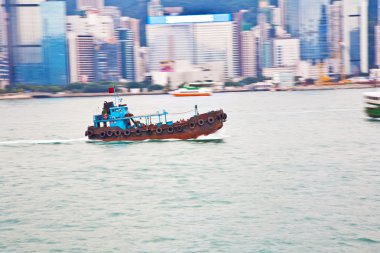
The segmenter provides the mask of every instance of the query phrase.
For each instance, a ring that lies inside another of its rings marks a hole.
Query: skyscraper
[[[89,35],[79,35],[73,32],[68,32],[68,43],[70,55],[70,83],[75,83],[79,82],[83,83],[92,82],[95,80],[95,70],[94,66],[95,58],[95,40],[93,36]]]
[[[285,7],[284,16],[285,27],[292,37],[299,37],[301,45],[301,58],[304,60],[308,60],[314,62],[318,61],[327,57],[325,53],[324,54],[327,43],[327,18],[326,7],[322,7],[328,4],[329,0],[315,0],[311,1],[307,0],[282,0],[281,5]],[[323,50],[321,55],[321,49]]]
[[[380,68],[380,0],[377,0],[377,18],[376,25],[374,29],[374,33],[375,49],[374,47],[375,55],[375,66],[372,67],[375,67]]]
[[[342,29],[343,25],[343,1],[336,1],[328,6],[328,38],[329,50],[330,56],[334,65],[332,69],[330,69],[332,72],[342,74],[344,73],[343,68],[343,48],[344,50],[343,43],[343,33]]]
[[[8,47],[7,38],[8,40],[7,20],[5,10],[4,1],[0,0],[0,89],[4,88],[5,86],[9,84],[9,74],[8,55]]]
[[[298,37],[299,35],[300,10],[300,1],[303,1],[301,0],[281,0],[281,5],[283,8],[282,12],[283,14],[283,18],[285,29],[290,33],[292,37]]]
[[[242,31],[241,34],[241,41],[242,63],[242,76],[245,77],[256,77],[257,75],[257,59],[256,38],[253,31]]]
[[[117,30],[119,50],[119,71],[121,78],[131,81],[135,81],[136,77],[135,72],[135,53],[133,33],[132,30],[125,28],[121,28]]]
[[[280,39],[274,39],[273,42],[273,49],[274,53],[273,54],[274,67],[286,67],[295,66],[299,63],[300,59],[300,44],[299,39],[294,38],[290,38],[282,39],[278,38]]]
[[[114,82],[118,80],[119,73],[118,68],[118,47],[116,41],[112,42],[96,42],[95,49],[95,54],[94,58],[95,64],[95,82]]]
[[[134,52],[135,76],[135,80],[138,81],[143,81],[144,79],[145,70],[144,69],[141,65],[143,60],[140,56],[140,20],[134,18],[128,17],[122,17],[121,20],[121,28],[126,28],[130,30],[132,32],[133,36]]]
[[[112,6],[106,6],[100,10],[99,13],[102,16],[107,16],[112,18],[114,27],[115,29],[120,27],[121,12],[118,7]]]
[[[344,22],[343,29],[343,38],[344,48],[343,52],[344,62],[344,68],[346,73],[349,74],[368,73],[368,0],[345,0],[343,3],[343,18]]]
[[[321,42],[325,43],[327,40],[327,22],[326,11],[322,12],[322,11],[327,9],[322,5],[327,5],[328,1],[326,0],[317,0],[311,1],[301,0],[299,4],[299,35],[301,46],[301,58],[304,60],[309,60],[313,62],[317,62],[328,55],[321,55],[320,49],[324,47],[324,46],[320,44]],[[321,27],[324,30],[320,30]]]
[[[152,17],[155,16],[162,16],[164,15],[164,11],[163,7],[160,2],[160,0],[151,0],[148,4],[148,16]]]
[[[376,41],[375,38],[375,26],[378,25],[378,13],[380,6],[378,6],[379,4],[379,0],[369,0],[368,3],[368,49],[369,55],[368,53],[369,61],[369,68],[373,68],[376,67],[375,58],[375,53],[376,55],[375,48]]]
[[[327,6],[322,4],[321,9],[321,14],[319,22],[319,35],[318,39],[319,39],[318,43],[319,43],[318,53],[319,59],[323,60],[329,58],[330,54],[329,53],[328,34],[328,23],[327,10]]]
[[[43,71],[45,79],[43,82],[46,84],[64,85],[68,84],[68,67],[66,35],[66,26],[65,17],[66,13],[65,2],[61,1],[59,2],[44,2],[40,4],[40,8],[42,25],[42,43],[43,67]]]
[[[77,0],[77,9],[80,10],[97,9],[102,9],[104,6],[104,0]]]
[[[375,67],[380,68],[380,24],[379,24],[375,26]]]
[[[202,64],[210,62],[224,62],[224,72],[225,78],[232,78],[238,75],[239,62],[238,61],[238,44],[235,29],[235,25],[230,14],[216,14],[214,15],[167,16],[155,17],[150,17],[146,26],[149,51],[150,71],[155,71],[160,69],[160,62],[169,61],[185,60],[194,64]]]
[[[10,60],[12,64],[12,79],[13,83],[31,84],[41,84],[46,85],[50,84],[61,85],[66,85],[68,82],[68,67],[67,60],[66,39],[65,18],[66,6],[64,1],[52,1],[46,2],[42,0],[25,0],[15,1],[7,0],[9,4],[9,24],[12,32],[9,37],[10,47],[12,51],[10,53]]]

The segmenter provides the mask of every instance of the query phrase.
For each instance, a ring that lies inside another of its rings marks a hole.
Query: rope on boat
[[[171,113],[172,112],[168,113],[171,115],[175,115],[186,114],[187,113],[194,112],[194,109],[191,110],[183,112]]]

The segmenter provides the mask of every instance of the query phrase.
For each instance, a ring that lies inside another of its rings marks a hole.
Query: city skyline
[[[181,15],[184,10],[182,6],[166,8],[159,0],[149,1],[145,7],[149,17],[144,21],[124,16],[118,6],[107,6],[104,0],[78,0],[76,8],[78,11],[76,15],[66,15],[66,1],[23,0],[14,4],[11,0],[3,1],[0,11],[0,44],[0,83],[3,88],[6,84],[55,85],[65,85],[78,82],[104,82],[115,81],[128,82],[135,81],[140,82],[147,78],[155,82],[162,62],[174,61],[172,72],[188,73],[204,64],[222,62],[223,67],[219,68],[214,65],[215,76],[224,76],[213,81],[224,81],[247,77],[261,77],[288,76],[318,79],[322,76],[369,74],[369,69],[379,65],[379,34],[377,9],[380,1],[362,1],[354,0],[334,1],[320,0],[311,2],[302,0],[292,1],[285,0],[277,1],[261,0],[257,2],[256,20],[250,20],[253,25],[248,30],[246,24],[250,11],[243,11],[232,13]],[[145,26],[147,43],[146,48],[141,46],[141,26]],[[185,77],[176,80],[186,82],[190,79]],[[376,12],[367,9],[375,7]],[[194,74],[193,78],[199,78],[198,74]]]

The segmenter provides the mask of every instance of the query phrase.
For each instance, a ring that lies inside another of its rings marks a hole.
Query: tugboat
[[[168,112],[165,111],[154,114],[136,116],[132,114],[126,104],[117,104],[117,98],[114,103],[105,101],[101,113],[93,116],[93,126],[89,126],[85,134],[90,140],[113,141],[138,141],[150,139],[152,140],[169,139],[181,139],[179,140],[195,139],[202,135],[207,136],[221,129],[227,118],[227,114],[222,109],[201,114],[199,114],[197,106],[195,106],[194,115],[188,119],[174,122],[167,120]]]

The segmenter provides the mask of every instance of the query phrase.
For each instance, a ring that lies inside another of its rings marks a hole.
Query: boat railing
[[[103,115],[95,115],[94,118],[94,122],[100,122],[98,123],[115,121],[134,120],[140,120],[145,119],[150,121],[151,123],[151,119],[155,117],[158,117],[159,121],[158,124],[161,123],[163,123],[161,119],[162,116],[164,119],[165,124],[170,123],[170,121],[168,121],[167,122],[166,117],[169,113],[165,111],[161,112],[163,113],[151,114],[145,115],[141,115],[126,117],[117,117],[110,115],[106,118],[103,117]]]

